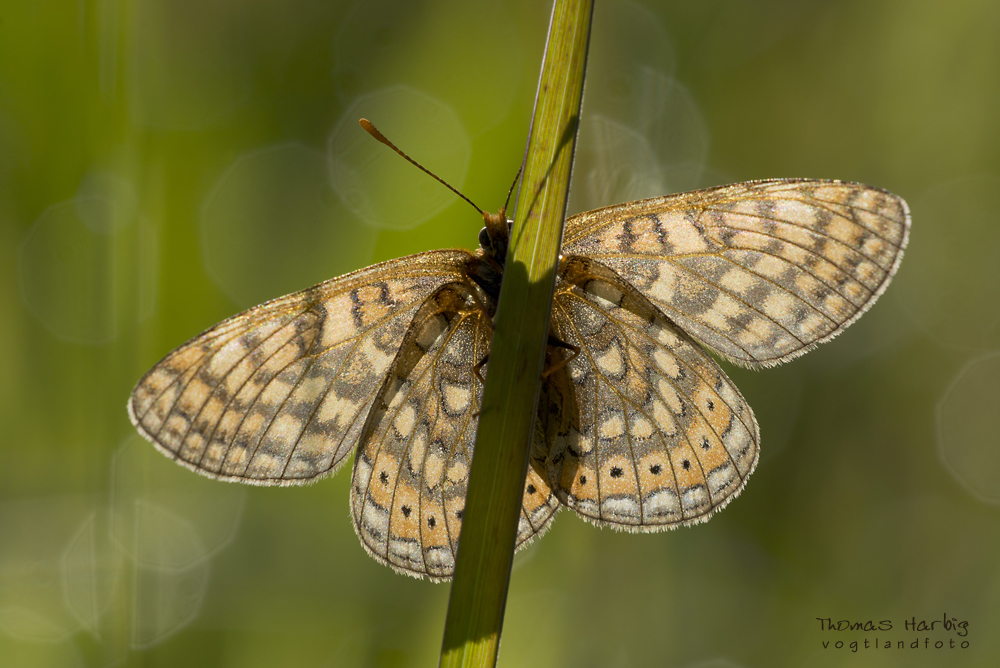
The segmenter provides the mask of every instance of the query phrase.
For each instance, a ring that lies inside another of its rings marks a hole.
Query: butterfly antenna
[[[503,211],[507,212],[506,211],[515,186],[516,186],[523,168],[523,163],[519,168],[510,188],[505,203],[503,207]]]
[[[454,193],[474,207],[479,214],[483,216],[483,210],[476,205],[471,200],[438,176],[427,169],[411,158],[385,137],[371,122],[362,117],[359,122],[363,129],[367,132],[374,138],[390,148],[409,162],[442,184]]]

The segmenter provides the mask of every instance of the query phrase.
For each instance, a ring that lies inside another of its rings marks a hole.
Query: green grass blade
[[[507,259],[473,461],[459,551],[444,634],[441,663],[444,667],[493,666],[496,662],[524,484],[539,381],[548,334],[549,319],[579,117],[594,0],[557,0],[553,9],[515,217],[511,249]]]

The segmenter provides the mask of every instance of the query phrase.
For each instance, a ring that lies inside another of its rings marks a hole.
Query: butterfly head
[[[512,221],[506,218],[506,207],[502,207],[497,213],[483,212],[484,226],[480,231],[478,239],[484,255],[493,260],[502,268],[504,264],[510,237],[510,233],[512,226]]]
[[[479,234],[479,241],[483,254],[499,271],[503,271],[512,228],[514,222],[506,217],[506,213],[514,188],[518,181],[521,173],[520,167],[509,190],[504,204],[497,213],[493,214],[477,209],[482,215],[484,220],[484,225]]]

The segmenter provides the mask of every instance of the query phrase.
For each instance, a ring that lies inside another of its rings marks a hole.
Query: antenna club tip
[[[368,119],[362,118],[358,120],[361,126],[367,133],[380,142],[388,146],[394,150],[400,152],[392,143],[388,141],[376,127]]]

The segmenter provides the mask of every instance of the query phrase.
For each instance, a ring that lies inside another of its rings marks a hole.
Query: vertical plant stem
[[[549,319],[581,104],[593,0],[556,0],[551,19],[515,216],[511,247],[507,258],[477,436],[455,574],[446,621],[441,658],[443,667],[495,666],[497,656],[531,440],[539,382],[548,335]]]

